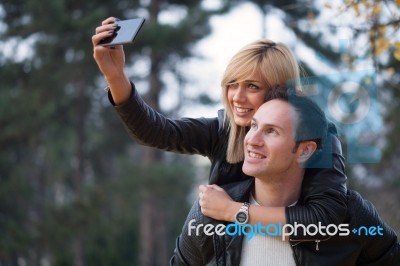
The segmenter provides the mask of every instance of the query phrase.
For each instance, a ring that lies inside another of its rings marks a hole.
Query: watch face
[[[247,215],[246,213],[241,211],[242,212],[238,212],[236,215],[236,221],[240,224],[245,224],[243,223],[247,222]]]

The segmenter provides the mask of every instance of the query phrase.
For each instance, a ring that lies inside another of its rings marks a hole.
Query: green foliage
[[[385,106],[384,124],[389,129],[386,134],[386,143],[382,158],[381,163],[372,167],[371,168],[380,173],[384,181],[390,186],[400,188],[400,176],[398,160],[400,153],[400,149],[398,144],[400,140],[400,119],[398,113],[400,106],[400,92],[398,88],[398,85],[400,81],[400,61],[399,61],[393,57],[391,57],[387,64],[380,66],[383,74],[385,77],[382,83],[381,88],[383,92],[381,98],[382,106]]]
[[[137,252],[138,248],[141,207],[141,196],[150,188],[156,188],[157,193],[151,196],[163,203],[161,207],[169,210],[167,220],[156,222],[157,227],[167,222],[170,229],[170,254],[172,254],[172,249],[175,237],[179,234],[180,227],[174,226],[176,224],[182,225],[189,208],[182,207],[182,201],[184,201],[193,181],[191,177],[193,173],[183,164],[162,165],[153,165],[149,167],[136,165],[123,159],[120,166],[126,168],[126,174],[121,176],[116,180],[109,180],[97,186],[85,190],[83,198],[71,204],[60,206],[53,204],[49,206],[43,223],[39,225],[39,229],[42,233],[40,242],[48,244],[51,253],[55,258],[55,265],[73,265],[73,255],[71,251],[71,245],[79,235],[79,241],[86,247],[84,257],[87,265],[138,265]]]
[[[125,19],[140,16],[146,16],[146,22],[137,41],[125,49],[127,61],[156,54],[161,67],[157,76],[168,70],[175,74],[174,64],[184,58],[192,56],[191,46],[210,33],[209,20],[210,16],[226,10],[227,4],[219,10],[205,10],[201,8],[201,1],[160,1],[157,7],[160,11],[173,5],[185,10],[186,14],[176,25],[162,24],[151,14],[152,1],[127,1],[111,0],[106,2],[97,0],[79,1],[54,0],[50,1],[32,0],[6,0],[1,3],[0,19],[3,26],[0,32],[0,47],[15,47],[13,55],[6,49],[0,50],[0,72],[2,85],[0,96],[0,265],[16,265],[19,259],[30,265],[39,265],[41,260],[47,260],[53,265],[138,265],[141,239],[140,230],[140,210],[149,194],[162,216],[158,223],[165,225],[167,252],[171,253],[189,207],[186,198],[192,186],[193,167],[190,162],[178,156],[173,163],[167,164],[163,160],[142,165],[141,148],[131,140],[113,111],[108,102],[99,71],[92,57],[91,37],[102,20],[110,16]]]

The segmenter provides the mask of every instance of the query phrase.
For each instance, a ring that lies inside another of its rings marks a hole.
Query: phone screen
[[[99,45],[106,46],[111,46],[129,43],[132,43],[141,28],[144,23],[145,19],[143,18],[137,18],[135,19],[124,20],[118,21],[116,22],[119,28],[118,28],[113,36],[102,40],[103,41],[100,41]]]

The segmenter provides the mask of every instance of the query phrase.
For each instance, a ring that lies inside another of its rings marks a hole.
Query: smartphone
[[[131,43],[133,42],[138,33],[145,21],[145,19],[143,18],[136,18],[134,19],[116,21],[117,27],[115,31],[113,36],[104,39],[99,42],[99,45],[106,46],[111,46],[124,44]]]

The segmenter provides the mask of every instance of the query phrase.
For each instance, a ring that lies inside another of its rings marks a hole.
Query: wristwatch
[[[249,208],[250,204],[246,202],[245,201],[239,210],[235,215],[235,222],[240,225],[243,225],[247,223],[249,216]]]

